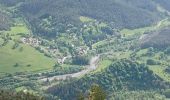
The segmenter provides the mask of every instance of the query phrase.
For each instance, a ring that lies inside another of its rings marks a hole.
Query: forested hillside
[[[152,1],[142,0],[135,1],[135,0],[131,1],[127,0],[105,0],[105,2],[102,1],[104,0],[78,0],[74,1],[66,0],[56,0],[58,1],[52,0],[29,0],[31,1],[26,1],[20,8],[21,11],[32,25],[35,29],[35,32],[38,33],[43,34],[48,33],[55,34],[63,32],[66,32],[62,30],[67,30],[69,26],[67,25],[71,24],[74,26],[78,27],[82,24],[79,19],[81,15],[82,16],[83,16],[91,18],[108,23],[114,28],[133,28],[142,27],[150,25],[159,20],[160,20],[161,16],[159,12],[156,10],[156,6]]]
[[[161,80],[159,77],[154,75],[152,71],[149,70],[146,66],[138,64],[138,63],[130,61],[125,59],[126,60],[123,60],[117,61],[112,64],[106,69],[101,73],[100,73],[93,75],[88,75],[83,78],[74,81],[70,83],[57,85],[52,87],[48,89],[48,92],[52,93],[54,95],[58,96],[64,100],[69,100],[68,98],[76,99],[77,95],[81,92],[86,93],[89,88],[90,90],[91,85],[94,84],[99,84],[109,95],[109,93],[113,93],[122,90],[128,90],[132,91],[137,89],[140,90],[155,90],[159,88],[165,89],[163,88],[169,87],[169,85]]]
[[[62,100],[165,100],[170,98],[170,25],[170,0],[0,0],[0,89],[0,100]]]

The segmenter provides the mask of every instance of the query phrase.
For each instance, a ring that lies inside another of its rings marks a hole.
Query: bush
[[[156,65],[160,64],[160,63],[152,59],[148,59],[147,62],[148,65]]]
[[[19,43],[15,43],[12,48],[13,49],[17,49],[15,48],[19,47]]]
[[[165,50],[165,54],[170,54],[170,47]]]
[[[166,89],[168,90],[165,90],[163,94],[167,97],[165,98],[170,98],[170,89]]]
[[[14,66],[14,67],[18,67],[19,65],[17,62]]]

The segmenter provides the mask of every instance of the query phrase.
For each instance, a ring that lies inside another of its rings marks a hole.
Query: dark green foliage
[[[118,92],[114,92],[112,97],[110,97],[110,100],[166,100],[164,96],[159,94],[159,93],[152,91],[146,92],[148,91],[122,91]]]
[[[18,93],[9,91],[0,90],[0,100],[44,100],[42,97],[36,96],[29,93],[25,93],[21,92]]]
[[[22,47],[20,47],[19,51],[22,52],[24,48]]]
[[[147,36],[145,36],[145,38],[140,41],[141,43],[141,47],[144,48],[152,47],[160,49],[168,48],[166,47],[170,46],[170,37],[169,39],[170,35],[170,29],[168,26],[167,28],[161,29],[161,30],[148,33],[147,32]]]
[[[28,64],[27,67],[31,67],[31,64]]]
[[[14,67],[18,67],[19,65],[17,62],[14,66]]]
[[[82,24],[79,19],[80,16],[85,16],[105,22],[110,24],[112,27],[117,28],[134,28],[146,26],[151,24],[154,22],[158,21],[161,17],[159,13],[156,9],[156,5],[152,1],[144,0],[137,1],[133,0],[132,1],[126,0],[115,0],[117,1],[109,0],[105,0],[105,2],[102,1],[104,0],[73,0],[75,1],[67,0],[36,0],[30,0],[25,2],[22,6],[21,4],[20,10],[25,16],[30,23],[31,23],[33,31],[34,31],[39,34],[42,35],[49,37],[53,37],[60,33],[65,33],[68,28],[69,30],[70,24],[77,27],[81,27],[83,25]],[[107,29],[107,33],[111,34],[111,32]]]
[[[72,63],[78,65],[88,65],[89,63],[90,58],[86,56],[75,56],[77,57],[73,57],[73,59]]]
[[[106,34],[112,35],[113,34],[113,30],[109,27],[101,27],[101,31]]]
[[[58,63],[56,63],[53,67],[54,69],[60,67],[62,66]]]
[[[169,47],[165,50],[165,54],[170,54],[170,47]]]
[[[19,47],[19,43],[15,42],[15,43],[12,48],[13,49],[17,49],[15,48]]]
[[[85,42],[89,47],[94,43],[101,41],[99,40],[104,40],[106,38],[106,34],[93,34],[89,35],[83,36]],[[92,43],[92,41],[93,41],[93,42]]]
[[[168,98],[170,98],[170,89],[166,89],[168,90],[165,90],[163,94]]]
[[[165,70],[165,72],[170,73],[170,66],[168,66]]]
[[[80,92],[77,97],[77,100],[85,100],[85,98],[83,94],[83,93]]]
[[[9,16],[4,13],[0,11],[0,30],[9,30],[11,25],[11,20]]]
[[[93,85],[90,90],[89,100],[105,100],[106,98],[106,94],[101,87],[97,85]]]
[[[106,92],[107,93],[112,93],[113,91],[117,91],[126,89],[131,90],[137,90],[135,89],[142,90],[159,89],[166,88],[164,87],[168,85],[161,81],[161,79],[154,75],[152,71],[151,71],[146,67],[137,63],[127,60],[121,60],[114,63],[101,73],[89,75],[87,75],[81,79],[66,83],[67,84],[63,84],[57,85],[48,89],[48,92],[53,93],[51,94],[56,95],[65,100],[67,100],[74,99],[80,91],[81,91],[84,93],[88,90],[89,90],[92,85],[93,84],[97,84],[101,86]]]
[[[63,68],[59,66],[54,66],[54,70],[51,72],[41,74],[44,76],[49,77],[50,77],[54,76],[59,75],[69,74],[78,72],[84,69],[83,67],[79,66],[72,67],[74,66],[70,67]],[[32,75],[28,76],[34,78],[34,76],[30,76]]]
[[[157,65],[160,64],[156,61],[152,59],[148,59],[146,63],[149,65]]]

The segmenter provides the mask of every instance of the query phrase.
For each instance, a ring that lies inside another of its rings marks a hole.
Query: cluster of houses
[[[77,55],[81,55],[79,56],[87,54],[88,48],[82,47],[77,47],[76,49]],[[67,56],[65,57],[60,57],[57,59],[58,63],[63,64],[64,63],[66,59],[73,57],[71,56]]]
[[[83,55],[87,54],[87,52],[89,48],[81,47],[80,47],[76,48],[76,50],[78,55]]]
[[[36,38],[30,37],[29,38],[23,37],[22,39],[21,37],[21,41],[22,43],[30,45],[34,47],[39,47],[41,43],[41,41],[40,40]],[[44,52],[45,53],[49,53],[53,55],[53,57],[58,56],[58,51],[59,53],[58,49],[50,49],[50,47],[40,47],[40,50]],[[89,48],[85,47],[76,47],[77,56],[78,55],[83,55],[87,54],[87,52]],[[61,57],[57,59],[57,62],[61,64],[63,64],[66,59],[71,57],[72,56],[68,56],[66,57]],[[75,47],[73,44],[72,47]]]
[[[22,39],[21,37],[21,41],[25,44],[32,45],[30,46],[36,47],[40,45],[41,43],[41,41],[36,38],[32,38],[32,37],[27,38],[23,37]]]

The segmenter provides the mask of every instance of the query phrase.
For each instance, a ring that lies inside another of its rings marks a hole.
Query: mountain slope
[[[145,0],[135,1],[137,0],[105,0],[103,3],[103,0],[76,0],[72,1],[68,0],[38,0],[29,0],[31,1],[26,1],[22,6],[21,4],[20,10],[25,16],[29,21],[35,29],[34,30],[38,33],[48,33],[48,31],[43,31],[44,20],[46,20],[48,24],[45,26],[48,26],[48,30],[52,30],[49,32],[54,33],[61,32],[60,29],[63,28],[66,30],[68,24],[72,24],[80,27],[81,23],[82,24],[80,20],[79,19],[80,16],[85,16],[91,18],[96,19],[99,21],[105,22],[110,24],[113,28],[133,28],[146,26],[151,24],[157,21],[161,18],[160,14],[157,11],[155,3],[151,1]]]

